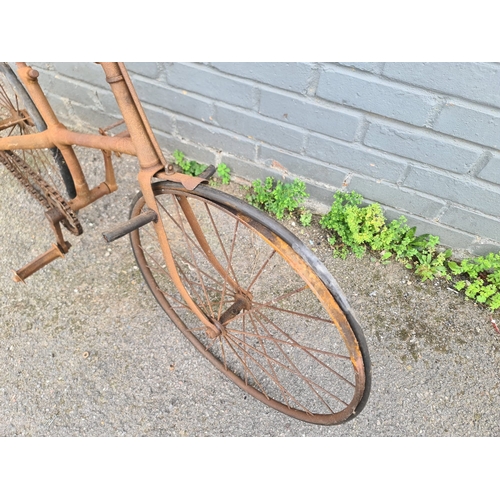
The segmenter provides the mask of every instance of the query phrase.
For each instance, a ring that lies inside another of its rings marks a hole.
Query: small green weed
[[[444,262],[451,256],[451,251],[436,253],[436,247],[439,243],[439,237],[428,235],[415,236],[416,228],[408,226],[404,215],[386,225],[381,207],[377,203],[362,207],[362,196],[355,192],[346,193],[338,191],[334,195],[334,199],[331,209],[320,221],[321,226],[333,232],[328,241],[334,246],[334,255],[346,258],[350,250],[358,257],[362,257],[367,248],[381,252],[381,258],[384,262],[393,256],[397,259],[405,263],[407,268],[415,269],[415,273],[423,280],[449,276]]]
[[[193,176],[197,176],[207,169],[207,165],[201,164],[193,160],[190,161],[185,159],[185,154],[178,150],[176,150],[172,153],[175,160],[176,164],[180,166],[184,174]],[[226,185],[230,183],[230,170],[225,163],[220,163],[217,168],[217,174],[220,179],[222,183]],[[211,182],[212,185],[217,184],[212,182]]]
[[[466,279],[458,281],[455,285],[456,290],[464,290],[467,297],[487,306],[493,311],[500,308],[500,252],[496,254],[492,253],[486,256],[481,256],[471,259],[465,259],[458,263],[452,261],[448,262],[448,267],[454,275],[463,275]]]
[[[302,209],[300,214],[299,221],[302,226],[307,227],[311,225],[312,218],[312,214],[309,210],[305,209]]]
[[[208,166],[199,163],[193,160],[190,161],[185,159],[184,153],[178,150],[174,150],[173,154],[176,164],[180,166],[184,174],[193,176],[197,176],[201,174]]]
[[[295,210],[299,208],[304,200],[309,196],[305,190],[305,183],[296,178],[292,183],[286,184],[271,177],[267,177],[264,183],[260,180],[254,181],[246,198],[248,202],[257,207],[265,210],[275,215],[277,219],[281,219],[292,214]],[[307,222],[307,214],[303,220]]]
[[[230,170],[225,163],[220,163],[217,168],[217,173],[221,180],[222,184],[227,185],[230,183]]]
[[[323,228],[331,231],[331,235],[329,241],[334,247],[334,255],[345,259],[351,250],[357,257],[362,257],[366,249],[366,245],[371,245],[376,235],[379,234],[385,222],[381,208],[379,204],[373,204],[366,207],[360,207],[363,197],[355,192],[345,193],[338,190],[334,195],[334,200],[330,210],[327,214],[320,219],[320,224]]]

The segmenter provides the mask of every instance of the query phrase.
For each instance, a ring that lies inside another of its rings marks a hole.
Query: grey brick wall
[[[438,235],[444,244],[477,254],[500,250],[500,63],[128,63],[128,67],[160,143],[167,150],[181,149],[191,158],[207,163],[226,162],[234,174],[248,180],[274,175],[281,178],[282,172],[274,167],[278,164],[288,169],[288,179],[299,177],[307,181],[311,196],[323,210],[330,206],[334,190],[357,190],[369,202],[380,202],[389,220],[402,214],[421,231]],[[70,125],[83,129],[107,125],[120,115],[98,65],[74,63],[39,63],[42,81],[55,108]]]

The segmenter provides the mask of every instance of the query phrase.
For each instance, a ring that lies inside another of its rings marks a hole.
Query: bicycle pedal
[[[71,246],[69,242],[65,241],[65,248],[56,243],[52,244],[52,248],[47,251],[17,271],[13,271],[14,275],[12,279],[16,282],[25,282],[24,280],[59,257],[63,258]]]
[[[156,222],[158,219],[157,213],[150,209],[134,217],[103,234],[105,241],[109,243],[118,239],[147,224],[151,222]]]

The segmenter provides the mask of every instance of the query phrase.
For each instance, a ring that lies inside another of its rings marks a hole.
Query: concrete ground
[[[163,313],[142,280],[126,237],[108,246],[100,234],[114,223],[125,220],[135,188],[136,165],[133,161],[119,160],[116,167],[120,191],[80,212],[85,234],[78,238],[70,237],[73,246],[66,258],[57,261],[27,280],[26,285],[12,282],[10,270],[26,264],[37,252],[29,214],[21,214],[15,189],[5,171],[0,171],[0,351],[0,436],[495,436],[499,434],[500,370],[500,337],[492,328],[488,312],[452,291],[446,282],[419,282],[397,262],[382,266],[373,258],[334,260],[322,234],[315,230],[297,230],[304,241],[315,249],[345,291],[365,330],[373,365],[372,393],[364,411],[348,424],[322,428],[290,419],[253,400],[220,374],[200,356]],[[84,155],[86,168],[91,172],[101,168],[102,160],[97,152]]]

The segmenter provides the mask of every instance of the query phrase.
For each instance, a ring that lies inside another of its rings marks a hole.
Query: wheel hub
[[[207,333],[210,338],[215,338],[226,333],[225,325],[238,315],[239,315],[242,310],[250,310],[252,306],[252,293],[245,291],[240,291],[235,294],[235,300],[231,306],[223,313],[218,320],[211,318],[212,323],[217,327],[217,333],[212,330],[207,330]]]

